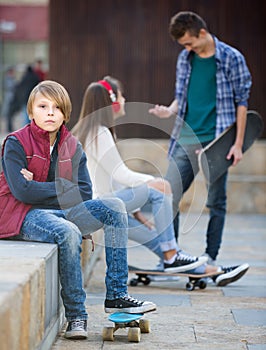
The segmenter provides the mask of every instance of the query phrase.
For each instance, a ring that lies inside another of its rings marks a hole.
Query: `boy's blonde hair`
[[[68,93],[66,89],[60,84],[54,81],[48,80],[44,80],[34,87],[30,94],[27,105],[27,111],[30,118],[32,117],[32,109],[35,97],[38,92],[47,98],[52,100],[56,102],[59,107],[65,118],[65,123],[69,122],[72,109],[72,104]]]

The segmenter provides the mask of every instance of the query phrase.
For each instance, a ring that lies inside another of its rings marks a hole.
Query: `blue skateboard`
[[[136,314],[132,314],[121,312],[117,312],[112,314],[107,318],[114,323],[114,327],[104,327],[102,335],[104,341],[114,341],[114,333],[119,329],[124,328],[128,328],[128,341],[133,342],[140,342],[141,333],[150,333],[150,325],[148,320],[141,318],[145,315],[142,313]]]

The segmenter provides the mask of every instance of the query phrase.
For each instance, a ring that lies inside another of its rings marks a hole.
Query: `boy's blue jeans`
[[[174,222],[174,226],[176,238],[178,239],[179,229],[179,204],[183,195],[188,189],[199,171],[197,151],[206,146],[208,143],[197,144],[193,145],[181,145],[177,143],[172,156],[169,162],[166,178],[170,183],[173,191],[173,212],[175,217]],[[207,240],[206,252],[214,261],[218,254],[222,239],[222,235],[224,226],[226,211],[226,194],[227,172],[215,181],[216,182],[208,186],[208,197],[206,205],[209,209],[209,222],[208,224],[206,242]]]
[[[59,258],[59,272],[61,287],[61,294],[65,309],[65,314],[68,321],[79,319],[87,319],[87,315],[85,305],[86,294],[83,288],[82,274],[80,256],[81,250],[82,236],[96,231],[102,227],[104,228],[106,261],[107,266],[105,284],[106,282],[106,299],[115,299],[123,296],[127,294],[127,285],[128,273],[127,256],[128,228],[127,216],[123,202],[119,199],[113,199],[91,200],[83,202],[69,209],[62,210],[44,209],[33,209],[28,212],[24,220],[21,230],[20,238],[26,240],[50,243],[54,243],[58,245]]]

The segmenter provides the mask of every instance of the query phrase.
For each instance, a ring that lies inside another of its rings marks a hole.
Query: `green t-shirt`
[[[187,95],[187,109],[184,123],[181,132],[179,142],[182,144],[194,144],[199,142],[206,142],[210,141],[215,137],[216,115],[216,65],[215,56],[204,58],[199,57],[197,54],[194,54],[191,64],[192,64],[192,68]]]

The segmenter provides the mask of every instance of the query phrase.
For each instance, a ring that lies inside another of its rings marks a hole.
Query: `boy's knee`
[[[73,223],[69,221],[68,221],[66,226],[65,224],[62,230],[61,230],[59,235],[61,239],[60,238],[61,242],[66,242],[69,244],[67,245],[75,246],[79,246],[82,242],[82,235],[80,231],[77,226]]]
[[[122,213],[125,214],[126,212],[126,208],[124,202],[119,198],[108,198],[103,201],[106,206],[112,210],[116,212]]]

